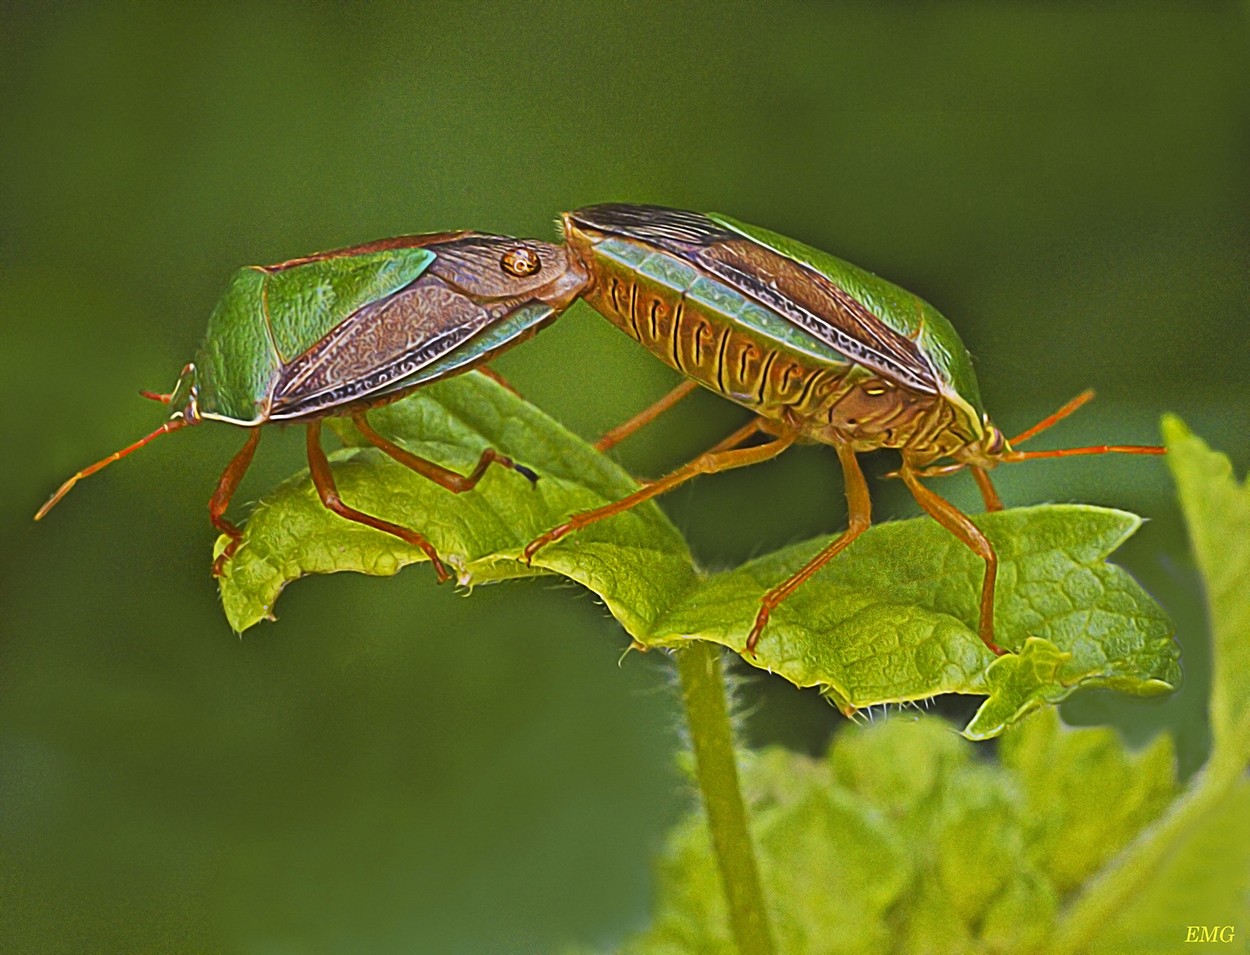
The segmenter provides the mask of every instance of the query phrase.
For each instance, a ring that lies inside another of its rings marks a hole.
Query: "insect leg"
[[[843,443],[834,445],[842,467],[848,508],[848,529],[828,545],[792,576],[765,594],[746,644],[746,651],[753,653],[772,611],[830,560],[853,542],[871,524],[871,501],[866,481],[853,450]]]
[[[923,485],[908,466],[904,465],[900,470],[901,477],[921,507],[939,523],[984,560],[985,568],[980,601],[979,636],[988,649],[997,655],[1002,655],[1007,652],[994,643],[994,598],[998,559],[992,544],[980,529],[965,515],[952,504]]]
[[[405,450],[377,433],[367,421],[364,412],[352,416],[353,422],[368,441],[398,462],[453,493],[462,493],[475,487],[492,463],[517,471],[533,482],[537,480],[537,476],[530,469],[516,464],[509,458],[488,447],[483,451],[474,469],[467,477]]]
[[[480,365],[475,368],[479,373],[492,380],[508,391],[519,398],[523,397],[520,393],[503,375],[486,365]]]
[[[755,419],[707,452],[662,478],[648,482],[639,490],[617,501],[595,509],[574,514],[564,523],[540,536],[527,545],[523,553],[525,561],[529,563],[538,550],[574,531],[628,510],[648,500],[666,492],[701,474],[709,474],[762,462],[777,456],[794,442],[796,435],[784,434],[764,444],[747,448],[736,447],[759,431],[760,419]]]
[[[698,388],[698,382],[692,379],[686,379],[671,391],[647,408],[606,432],[593,446],[599,451],[606,451],[654,420]]]
[[[992,483],[987,469],[972,464],[970,468],[973,477],[977,484],[983,498],[987,511],[998,511],[1003,510],[1004,506]]]
[[[391,534],[420,549],[429,557],[440,582],[451,579],[451,575],[447,570],[432,544],[418,532],[364,513],[345,504],[340,498],[328,460],[320,443],[321,421],[316,419],[307,424],[307,454],[313,483],[322,502],[328,509],[344,518]]]
[[[244,445],[231,460],[223,472],[216,488],[209,501],[210,520],[217,529],[230,538],[225,548],[214,561],[211,574],[216,578],[222,575],[226,563],[238,549],[242,539],[242,531],[224,516],[233,496],[252,461],[261,433],[261,427],[252,427]]]

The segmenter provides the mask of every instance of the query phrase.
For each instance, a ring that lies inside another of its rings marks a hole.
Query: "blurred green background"
[[[674,762],[681,726],[669,668],[659,654],[622,656],[627,638],[589,594],[550,580],[480,589],[465,600],[420,568],[386,581],[341,575],[296,583],[282,600],[279,621],[235,638],[217,608],[205,500],[242,434],[222,425],[169,438],[83,485],[41,526],[30,515],[66,475],[153,428],[161,414],[134,391],[170,387],[233,268],[399,233],[464,227],[550,238],[556,212],[596,201],[633,200],[728,212],[857,261],[929,298],[953,320],[976,358],[986,402],[1008,434],[1023,429],[1088,385],[1101,399],[1043,440],[1058,444],[1156,441],[1159,413],[1174,410],[1243,469],[1250,463],[1250,82],[1247,8],[1227,3],[572,4],[3,4],[0,28],[0,318],[4,445],[0,635],[0,949],[6,952],[545,952],[569,942],[607,946],[647,919],[650,858],[691,795]],[[1202,607],[1166,469],[1159,459],[1098,457],[1005,468],[998,485],[1008,503],[1078,500],[1130,508],[1151,517],[1121,558],[1176,616],[1188,683],[1164,701],[1084,693],[1063,708],[1069,722],[1115,722],[1135,741],[1170,727],[1187,773],[1204,760],[1207,657]],[[719,567],[840,525],[845,513],[832,451],[803,447],[771,465],[695,482],[665,502],[706,563]],[[582,306],[498,365],[529,399],[589,437],[657,398],[675,376]],[[755,675],[743,687],[750,739],[816,751],[844,721],[814,694]],[[627,467],[656,474],[721,438],[743,413],[702,394],[620,449]],[[237,500],[243,504],[303,465],[300,433],[273,430]],[[917,513],[897,482],[874,481],[879,517]],[[940,485],[965,505],[976,499],[967,476]]]

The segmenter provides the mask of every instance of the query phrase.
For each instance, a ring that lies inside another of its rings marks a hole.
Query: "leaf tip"
[[[1182,418],[1173,413],[1165,413],[1161,419],[1161,431],[1165,444],[1171,450],[1174,445],[1193,436],[1192,432]]]
[[[1143,680],[1135,689],[1136,694],[1142,696],[1158,696],[1168,694],[1176,691],[1181,683],[1178,665],[1175,677],[1170,676],[1166,679],[1162,678],[1154,678]]]

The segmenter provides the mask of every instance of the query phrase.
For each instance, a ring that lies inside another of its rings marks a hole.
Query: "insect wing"
[[[388,394],[409,389],[445,378],[475,365],[489,361],[492,356],[523,341],[536,332],[557,315],[559,309],[543,303],[536,303],[512,310],[468,339],[454,345],[439,358],[422,367],[414,373],[383,388],[379,394]]]
[[[436,258],[436,253],[422,246],[365,252],[346,251],[260,269],[266,276],[263,298],[265,312],[278,353],[284,361],[290,361],[310,349],[333,329],[366,306],[394,294],[420,277]]]
[[[277,419],[299,417],[388,393],[407,378],[465,343],[492,321],[490,312],[465,294],[453,289],[435,276],[429,276],[383,300],[370,303],[334,327],[331,332],[283,369],[274,391],[270,416]]]
[[[331,410],[342,405],[387,397],[489,360],[494,354],[530,335],[565,307],[580,289],[585,276],[570,268],[570,261],[562,248],[539,241],[463,232],[421,250],[433,257],[416,280],[381,300],[371,301],[341,321],[311,347],[284,367],[274,390],[270,417],[288,419]]]
[[[984,410],[969,354],[951,323],[934,307],[911,292],[839,258],[779,234],[714,213],[711,219],[758,245],[788,259],[820,279],[809,288],[838,301],[837,313],[851,320],[854,335],[870,348],[860,363],[917,390],[939,393],[954,401],[969,418],[979,421]]]
[[[698,270],[704,279],[689,289],[736,299],[733,309],[717,308],[770,340],[781,341],[835,365],[860,364],[925,393],[936,393],[938,387],[931,369],[911,340],[886,326],[832,278],[810,262],[800,260],[768,240],[782,238],[718,216],[652,206],[615,204],[591,207],[570,214],[575,222],[623,238],[600,243],[605,252],[623,241],[641,242],[684,260]]]

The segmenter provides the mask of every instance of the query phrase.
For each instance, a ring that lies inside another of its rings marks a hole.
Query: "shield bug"
[[[1111,452],[1162,454],[1161,447],[1109,446],[1022,453],[1015,447],[1074,411],[1093,395],[1088,392],[1009,442],[983,409],[970,357],[950,322],[922,299],[858,267],[786,237],[721,216],[647,206],[612,204],[585,208],[563,215],[566,242],[591,276],[582,298],[607,318],[683,375],[755,412],[758,417],[695,460],[612,505],[577,514],[527,545],[525,556],[579,528],[621,512],[695,477],[770,459],[798,441],[832,444],[841,463],[849,512],[848,528],[797,572],[764,594],[745,648],[753,652],[774,609],[871,524],[871,501],[856,454],[883,448],[897,449],[903,462],[897,472],[922,508],[985,561],[979,608],[979,637],[996,655],[993,615],[997,559],[993,545],[968,517],[921,482],[925,478],[969,468],[990,511],[1003,507],[987,473],[998,464],[1044,457]],[[656,415],[682,388],[603,438],[605,448]],[[747,444],[759,433],[769,437],[765,444]]]
[[[536,479],[532,471],[487,448],[470,474],[462,475],[406,451],[376,432],[365,418],[369,409],[398,399],[421,386],[484,364],[503,350],[525,340],[570,304],[585,283],[584,268],[564,247],[540,241],[467,231],[391,238],[266,266],[245,267],[236,272],[209,320],[204,342],[169,394],[142,393],[170,406],[170,418],[151,434],[71,476],[34,516],[38,521],[82,478],[94,473],[162,435],[212,419],[249,429],[248,439],[223,472],[209,505],[211,523],[231,539],[212,567],[218,576],[241,542],[241,531],[225,517],[229,502],[251,462],[263,425],[273,422],[305,422],[310,474],[323,505],[345,518],[389,533],[425,551],[441,581],[450,576],[431,543],[419,532],[361,512],[341,500],[320,439],[321,421],[326,416],[350,416],[366,439],[395,460],[456,494],[474,488],[492,462]]]

